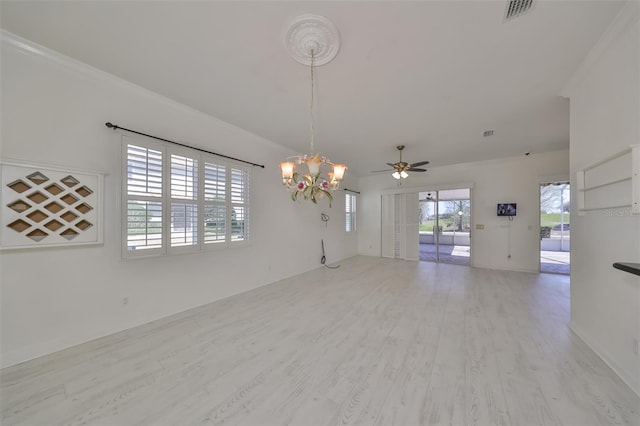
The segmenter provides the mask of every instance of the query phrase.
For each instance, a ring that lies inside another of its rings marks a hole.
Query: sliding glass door
[[[438,262],[470,265],[471,248],[470,239],[471,217],[471,205],[470,188],[463,188],[459,189],[419,192],[419,260]]]

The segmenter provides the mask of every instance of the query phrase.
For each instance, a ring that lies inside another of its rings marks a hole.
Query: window
[[[201,250],[213,247],[223,247],[248,241],[249,221],[249,170],[232,163],[223,161],[217,157],[192,150],[155,143],[146,143],[123,136],[123,154],[126,173],[123,179],[124,230],[125,257],[148,256]]]
[[[347,193],[345,195],[345,228],[346,232],[356,231],[356,195]]]

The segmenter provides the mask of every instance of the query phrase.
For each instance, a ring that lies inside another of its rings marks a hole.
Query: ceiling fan
[[[385,163],[390,166],[391,166],[393,171],[392,176],[396,179],[404,179],[408,177],[408,172],[425,172],[428,170],[419,167],[424,165],[429,164],[429,161],[422,161],[410,164],[402,160],[402,152],[405,147],[404,145],[399,145],[395,148],[399,151],[400,159],[397,163]],[[380,172],[384,172],[389,170],[379,170],[372,173]]]
[[[434,197],[430,191],[425,198],[419,201],[437,201],[437,198],[435,196]]]

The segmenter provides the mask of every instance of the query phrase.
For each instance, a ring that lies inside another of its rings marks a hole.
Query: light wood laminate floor
[[[354,256],[337,269],[321,269],[3,370],[1,376],[2,425],[69,424],[147,425],[234,424],[248,425],[285,424],[323,425],[328,424],[405,425],[447,424],[580,425],[640,424],[640,400],[569,328],[569,277],[486,270],[453,265]]]

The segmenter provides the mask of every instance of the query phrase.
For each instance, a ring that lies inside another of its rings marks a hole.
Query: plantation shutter
[[[205,162],[204,167],[204,235],[204,243],[209,244],[224,243],[226,239],[226,213],[227,209],[226,204],[227,200],[226,193],[227,182],[226,175],[226,165],[210,163]]]
[[[122,135],[123,166],[122,170],[123,236],[123,256],[127,258],[154,255],[183,253],[245,244],[249,242],[249,191],[250,169],[246,168],[213,155],[208,155],[186,148],[177,148],[151,141],[143,141]]]
[[[248,239],[249,233],[248,207],[249,189],[249,172],[245,169],[231,167],[231,172],[230,181],[231,189],[230,193],[231,197],[231,241],[243,241]]]
[[[163,181],[162,177],[163,155],[161,151],[142,146],[126,144],[126,165],[127,169],[125,226],[126,230],[126,246],[128,252],[137,252],[144,251],[147,255],[161,250],[163,243]]]
[[[357,203],[355,194],[348,194],[348,192],[345,196],[345,232],[351,232],[356,231],[356,205]]]
[[[199,244],[198,237],[198,162],[196,159],[174,154],[170,155],[170,192],[171,196],[170,225],[170,247],[196,246]]]

